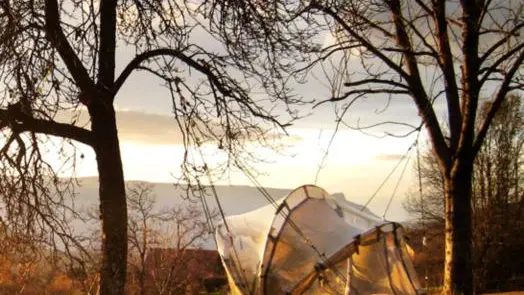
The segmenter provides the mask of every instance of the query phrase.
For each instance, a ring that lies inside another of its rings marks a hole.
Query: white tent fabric
[[[244,214],[227,217],[225,221],[217,227],[216,237],[218,249],[227,272],[233,294],[369,294],[373,293],[408,294],[416,294],[420,288],[409,260],[403,249],[402,238],[397,232],[398,225],[383,222],[369,211],[361,210],[341,195],[331,196],[319,186],[307,185],[298,188],[277,202]]]

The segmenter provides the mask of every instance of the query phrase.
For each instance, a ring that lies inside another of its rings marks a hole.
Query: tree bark
[[[473,167],[472,161],[462,159],[458,158],[456,167],[451,172],[445,175],[444,183],[445,189],[445,262],[443,295],[450,295],[454,294],[473,295],[472,254],[472,215],[471,200],[472,182],[471,175]]]
[[[139,275],[139,281],[140,295],[144,295],[146,294],[145,283],[146,271],[145,256],[145,252],[142,253],[140,254],[141,264]],[[144,251],[148,245],[144,244]]]
[[[102,259],[100,289],[100,295],[123,295],[124,291],[126,276],[127,250],[127,213],[125,187],[123,171],[116,125],[115,111],[111,104],[98,103],[89,107],[92,123],[92,131],[94,135],[94,148],[98,166],[99,180],[100,214],[102,225]]]
[[[145,285],[145,271],[143,268],[140,273],[140,293],[141,295],[145,295],[146,294]]]

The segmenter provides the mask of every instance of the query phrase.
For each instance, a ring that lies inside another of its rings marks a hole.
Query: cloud
[[[119,132],[120,141],[127,141],[144,144],[159,145],[183,145],[183,135],[178,127],[177,122],[173,116],[150,113],[141,111],[121,109],[117,108],[116,112],[118,133]],[[302,140],[300,136],[294,135],[286,135],[280,132],[276,132],[270,131],[265,134],[266,140],[273,141],[282,141],[286,143],[297,143]],[[83,110],[76,114],[74,121],[77,126],[82,126],[86,128],[90,127],[87,111]],[[60,122],[68,123],[72,121],[73,115],[72,111],[63,111],[58,114],[55,119]],[[222,128],[218,124],[213,127],[216,133],[220,134]]]
[[[379,155],[375,156],[375,159],[383,161],[397,161],[401,159],[404,155],[400,154],[377,154]]]
[[[121,110],[117,109],[116,114],[118,131],[121,141],[130,141],[151,144],[183,144],[182,134],[179,130],[175,119],[171,116],[148,113],[140,111]],[[86,110],[81,110],[73,115],[73,111],[65,111],[58,113],[55,119],[60,122],[69,123],[73,120],[77,126],[81,126],[90,129],[89,118]]]
[[[279,135],[278,139],[282,139],[287,143],[295,144],[300,143],[304,141],[304,138],[298,135],[289,135],[279,134]],[[277,139],[276,137],[275,139]]]
[[[174,117],[164,115],[154,114],[136,111],[117,111],[117,120],[118,128],[121,140],[125,140],[150,144],[183,144],[183,136]],[[271,141],[284,141],[287,143],[296,143],[301,141],[300,136],[290,135],[286,135],[280,132],[269,131],[264,135],[266,140]],[[215,124],[211,127],[217,135],[223,133],[224,129],[219,124]]]
[[[183,144],[183,137],[177,125],[176,120],[172,117],[162,115],[133,111],[119,111],[117,114],[117,124],[121,140],[138,142],[150,144]]]

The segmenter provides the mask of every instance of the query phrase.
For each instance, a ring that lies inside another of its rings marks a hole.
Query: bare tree
[[[409,97],[418,110],[430,138],[445,183],[446,239],[445,294],[455,291],[472,294],[471,251],[471,179],[473,163],[495,114],[509,91],[522,89],[522,62],[524,58],[522,3],[511,1],[464,0],[459,2],[441,0],[327,1],[205,1],[196,5],[191,1],[119,1],[91,1],[83,5],[75,1],[35,1],[3,1],[0,22],[7,29],[0,37],[1,72],[5,87],[0,124],[7,140],[4,151],[7,167],[31,167],[36,169],[12,169],[11,174],[19,178],[41,173],[44,161],[40,156],[38,142],[44,140],[33,133],[63,137],[92,146],[96,154],[100,180],[100,200],[104,234],[104,251],[102,267],[102,294],[121,294],[125,280],[126,218],[125,193],[113,104],[115,96],[131,72],[138,69],[151,73],[163,80],[173,96],[174,110],[180,129],[195,135],[186,137],[186,143],[198,145],[210,140],[229,153],[241,150],[239,143],[264,136],[263,128],[253,123],[253,116],[276,123],[269,112],[270,106],[262,106],[256,98],[271,98],[267,103],[280,100],[288,104],[301,102],[289,95],[290,82],[304,83],[309,72],[328,63],[328,67],[342,65],[340,72],[347,88],[326,101],[341,102],[340,122],[355,101],[370,95],[384,97],[387,103]],[[55,115],[59,109],[74,109],[83,104],[89,111],[91,129],[56,122]],[[115,74],[115,51],[117,40],[132,47],[138,53],[117,78]],[[482,95],[496,97],[477,133],[474,128],[480,99]],[[210,32],[208,41],[217,43],[220,49],[215,51],[193,44],[192,32]],[[434,103],[443,102],[450,131],[447,142]],[[321,46],[327,32],[335,37],[332,45]],[[189,68],[194,76],[188,79]]]
[[[446,235],[445,294],[459,293],[472,294],[471,183],[473,164],[495,115],[509,92],[523,89],[522,63],[524,59],[523,19],[522,14],[524,4],[519,1],[506,1],[464,0],[460,1],[430,0],[405,1],[401,0],[365,1],[307,0],[290,2],[272,1],[213,1],[207,5],[219,13],[211,14],[212,29],[230,41],[231,52],[241,55],[250,55],[254,59],[267,59],[271,71],[292,73],[292,77],[304,77],[308,70],[314,70],[319,65],[331,62],[336,66],[342,67],[346,89],[326,101],[341,102],[340,121],[355,102],[366,97],[384,98],[387,104],[408,99],[414,104],[426,129],[441,172],[444,178]],[[480,128],[475,128],[479,105],[483,96],[495,97]],[[242,42],[249,42],[265,49],[270,43],[272,50],[265,55],[255,48],[247,52]],[[331,33],[333,41],[329,46],[321,46],[327,32]],[[440,120],[436,104],[443,107],[445,114],[444,119]],[[449,125],[449,140],[446,140],[442,127]],[[394,122],[405,127],[413,122]],[[408,133],[419,131],[416,123]],[[310,52],[317,53],[318,60],[311,58]],[[377,127],[392,122],[372,124]]]
[[[2,239],[2,249],[0,252],[0,268],[2,269],[0,272],[1,281],[0,288],[0,293],[5,294],[24,294],[28,292],[35,292],[30,290],[46,287],[38,279],[44,276],[43,271],[39,273],[35,270],[41,265],[42,257],[37,253],[31,249],[31,245],[20,244],[19,241],[6,241],[5,235]]]
[[[473,212],[473,247],[474,251],[473,260],[475,285],[479,291],[488,290],[514,288],[510,279],[524,275],[519,266],[524,263],[523,259],[516,259],[510,253],[521,246],[524,241],[519,233],[524,229],[524,176],[524,111],[521,97],[513,95],[507,98],[500,107],[499,113],[495,116],[491,127],[475,161],[474,171],[472,204]],[[491,104],[486,102],[481,111],[481,117],[486,116],[486,111]]]
[[[524,166],[522,160],[524,156],[524,122],[523,117],[524,111],[521,106],[521,98],[517,96],[509,96],[502,104],[500,109],[496,116],[474,163],[472,188],[473,254],[473,266],[476,291],[494,290],[500,288],[511,288],[511,278],[519,275],[518,267],[522,262],[514,258],[509,258],[514,248],[519,247],[522,241],[517,233],[521,231],[524,223],[524,212],[522,191],[524,183],[523,172]],[[422,179],[422,191],[409,194],[404,203],[405,208],[437,236],[428,239],[442,239],[444,235],[444,212],[443,203],[444,193],[443,189],[444,181],[438,168],[436,159],[430,151],[425,151],[421,159],[420,169],[416,166],[416,171]],[[487,101],[480,109],[479,121],[483,120],[486,115],[485,110],[489,109],[491,102]],[[439,243],[435,243],[430,246],[435,247]]]
[[[172,97],[173,115],[188,145],[199,145],[212,142],[227,154],[240,154],[245,142],[263,139],[267,128],[282,125],[269,113],[274,104],[268,100],[262,105],[257,98],[266,98],[268,92],[288,103],[287,90],[282,88],[281,76],[267,76],[262,82],[252,75],[264,68],[264,64],[245,55],[242,66],[227,50],[221,38],[208,35],[209,29],[198,21],[209,17],[206,11],[201,11],[193,1],[104,0],[100,1],[9,0],[0,2],[0,27],[5,28],[0,34],[0,78],[2,82],[0,106],[0,128],[2,132],[1,165],[3,171],[2,200],[11,211],[10,218],[30,221],[29,228],[42,224],[41,233],[50,232],[66,239],[57,216],[64,208],[64,196],[70,194],[74,183],[65,182],[57,177],[57,168],[49,164],[49,154],[59,155],[64,163],[64,171],[74,170],[76,145],[80,143],[91,147],[95,151],[99,181],[100,217],[102,224],[101,294],[123,294],[126,274],[127,240],[127,223],[126,196],[114,105],[116,96],[129,76],[136,71],[148,73],[160,79]],[[125,47],[136,54],[118,75],[115,70],[117,45]],[[84,125],[76,120],[83,109],[88,111],[90,124]],[[208,44],[194,44],[194,32],[207,36]],[[6,194],[5,188],[16,191],[18,195]],[[66,121],[59,121],[59,114],[66,114]],[[57,149],[49,148],[56,143]]]
[[[146,288],[145,284],[146,276],[146,257],[148,250],[157,243],[159,238],[158,234],[155,230],[155,222],[161,219],[162,213],[155,209],[155,197],[151,186],[146,183],[138,183],[138,184],[127,187],[128,195],[128,210],[129,214],[128,227],[128,235],[130,251],[128,262],[130,266],[130,270],[138,279],[138,284],[139,294],[146,295]]]
[[[178,205],[171,208],[160,208],[151,184],[139,182],[127,186],[129,220],[128,233],[130,251],[128,260],[130,273],[136,275],[138,294],[173,294],[179,292],[184,292],[188,285],[191,274],[188,270],[188,264],[197,258],[186,253],[194,254],[192,250],[199,249],[202,242],[210,239],[210,230],[207,226],[207,220],[200,208],[191,203]]]
[[[63,251],[59,251],[45,243],[39,243],[31,237],[26,237],[19,235],[14,235],[10,231],[12,227],[4,227],[0,222],[0,294],[57,294],[61,292],[70,292],[76,287],[73,283],[73,276],[71,271],[71,263],[74,261],[69,253]]]
[[[444,204],[443,200],[444,192],[444,180],[433,153],[429,148],[421,151],[416,151],[419,153],[417,161],[414,166],[415,174],[419,181],[412,190],[408,192],[403,202],[403,207],[418,221],[422,224],[440,224],[443,226],[445,222],[444,215]]]
[[[198,277],[199,273],[195,273],[195,269],[206,269],[210,266],[220,266],[217,252],[213,250],[202,250],[202,243],[206,241],[209,242],[212,234],[208,226],[206,218],[200,208],[194,205],[187,206],[178,206],[170,209],[164,219],[163,225],[159,232],[163,238],[156,248],[149,251],[148,264],[148,275],[155,294],[186,294],[193,289],[194,293],[202,291],[203,285],[204,277]],[[209,252],[214,255],[215,260],[210,260]],[[217,215],[212,212],[211,218],[215,219]]]

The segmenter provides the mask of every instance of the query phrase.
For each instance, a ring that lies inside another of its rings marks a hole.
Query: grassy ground
[[[489,293],[479,294],[482,295],[524,295],[524,291],[513,291],[511,292],[501,292]],[[435,288],[428,290],[428,294],[433,295],[439,295],[440,293],[440,292],[439,288]]]
[[[493,293],[488,293],[482,295],[524,295],[524,291],[512,291],[514,292],[509,292]]]

